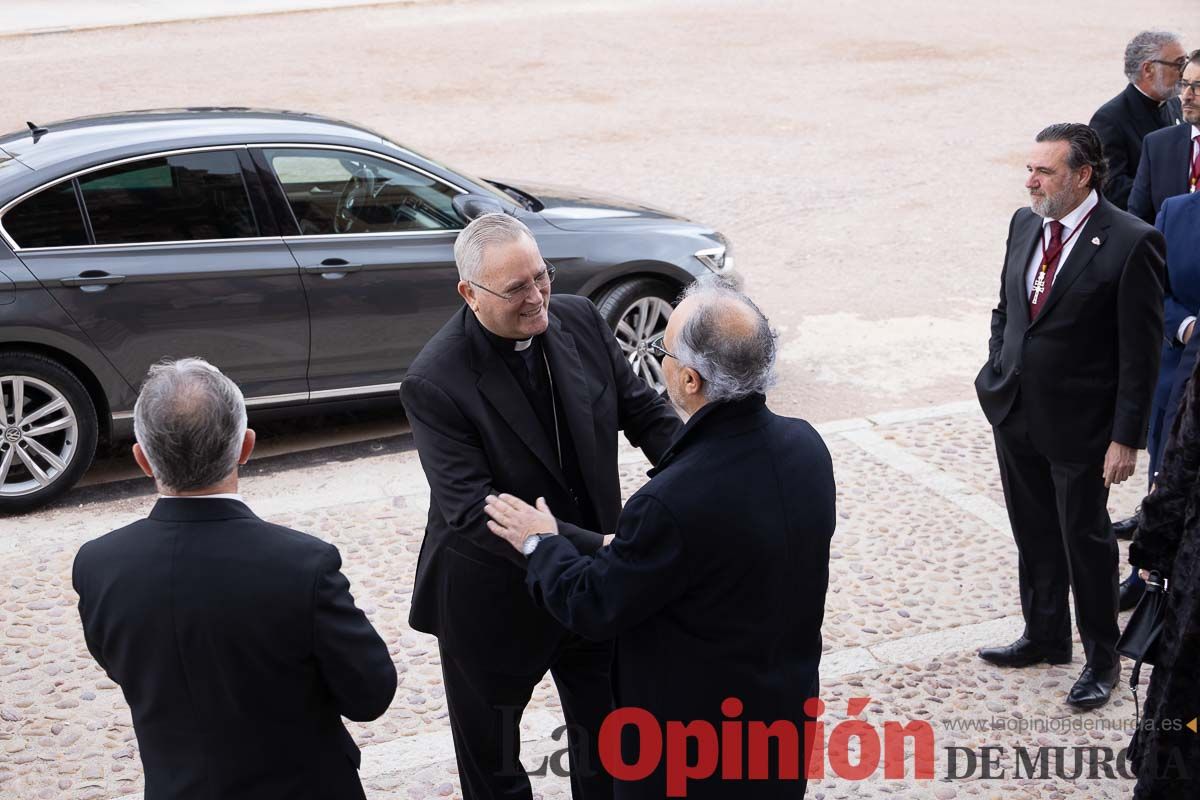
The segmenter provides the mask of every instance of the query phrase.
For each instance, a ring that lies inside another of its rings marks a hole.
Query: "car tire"
[[[599,312],[614,334],[635,373],[658,392],[665,389],[660,358],[647,349],[646,344],[664,330],[678,292],[663,282],[650,278],[636,278],[619,283],[603,295],[597,304]]]
[[[0,514],[18,513],[42,507],[69,489],[81,478],[92,462],[97,447],[98,423],[94,403],[81,381],[62,364],[39,354],[20,352],[0,353],[0,467]],[[15,399],[21,397],[20,421],[14,414]]]

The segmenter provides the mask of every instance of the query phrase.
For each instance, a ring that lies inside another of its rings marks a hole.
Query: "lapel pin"
[[[1090,241],[1094,245],[1100,245],[1101,241],[1099,237],[1092,237],[1094,238]]]

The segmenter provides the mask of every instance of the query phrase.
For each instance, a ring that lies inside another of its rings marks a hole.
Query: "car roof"
[[[116,156],[190,147],[253,142],[286,141],[318,142],[334,140],[351,145],[357,138],[361,143],[377,145],[384,141],[381,135],[362,126],[315,114],[278,110],[239,108],[186,108],[133,111],[35,124],[39,131],[30,128],[0,136],[0,149],[35,171],[51,167],[72,170],[108,160]]]

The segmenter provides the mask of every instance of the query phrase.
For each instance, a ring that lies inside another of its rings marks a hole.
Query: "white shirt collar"
[[[241,494],[237,493],[218,493],[216,494],[179,496],[181,495],[159,495],[159,499],[182,499],[186,500],[195,499],[229,499],[244,503],[245,502]]]
[[[516,340],[514,346],[515,351],[520,352],[530,347],[532,342],[532,337],[525,340]]]
[[[1191,138],[1194,140],[1196,136],[1200,136],[1200,126],[1196,125],[1192,125]]]
[[[1098,205],[1099,199],[1097,192],[1093,188],[1081,204],[1058,221],[1061,222],[1067,232],[1073,231],[1087,214]],[[1043,227],[1049,225],[1053,220],[1049,218],[1043,218]]]

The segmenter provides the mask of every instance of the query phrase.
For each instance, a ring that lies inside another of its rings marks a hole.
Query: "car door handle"
[[[122,283],[126,277],[122,275],[114,275],[101,271],[90,270],[81,273],[75,277],[62,278],[59,282],[61,286],[70,287],[101,289],[108,286]]]
[[[351,264],[340,258],[330,258],[323,261],[318,265],[303,266],[303,271],[308,274],[318,274],[328,279],[338,279],[349,273],[356,272],[362,269],[363,264]]]

